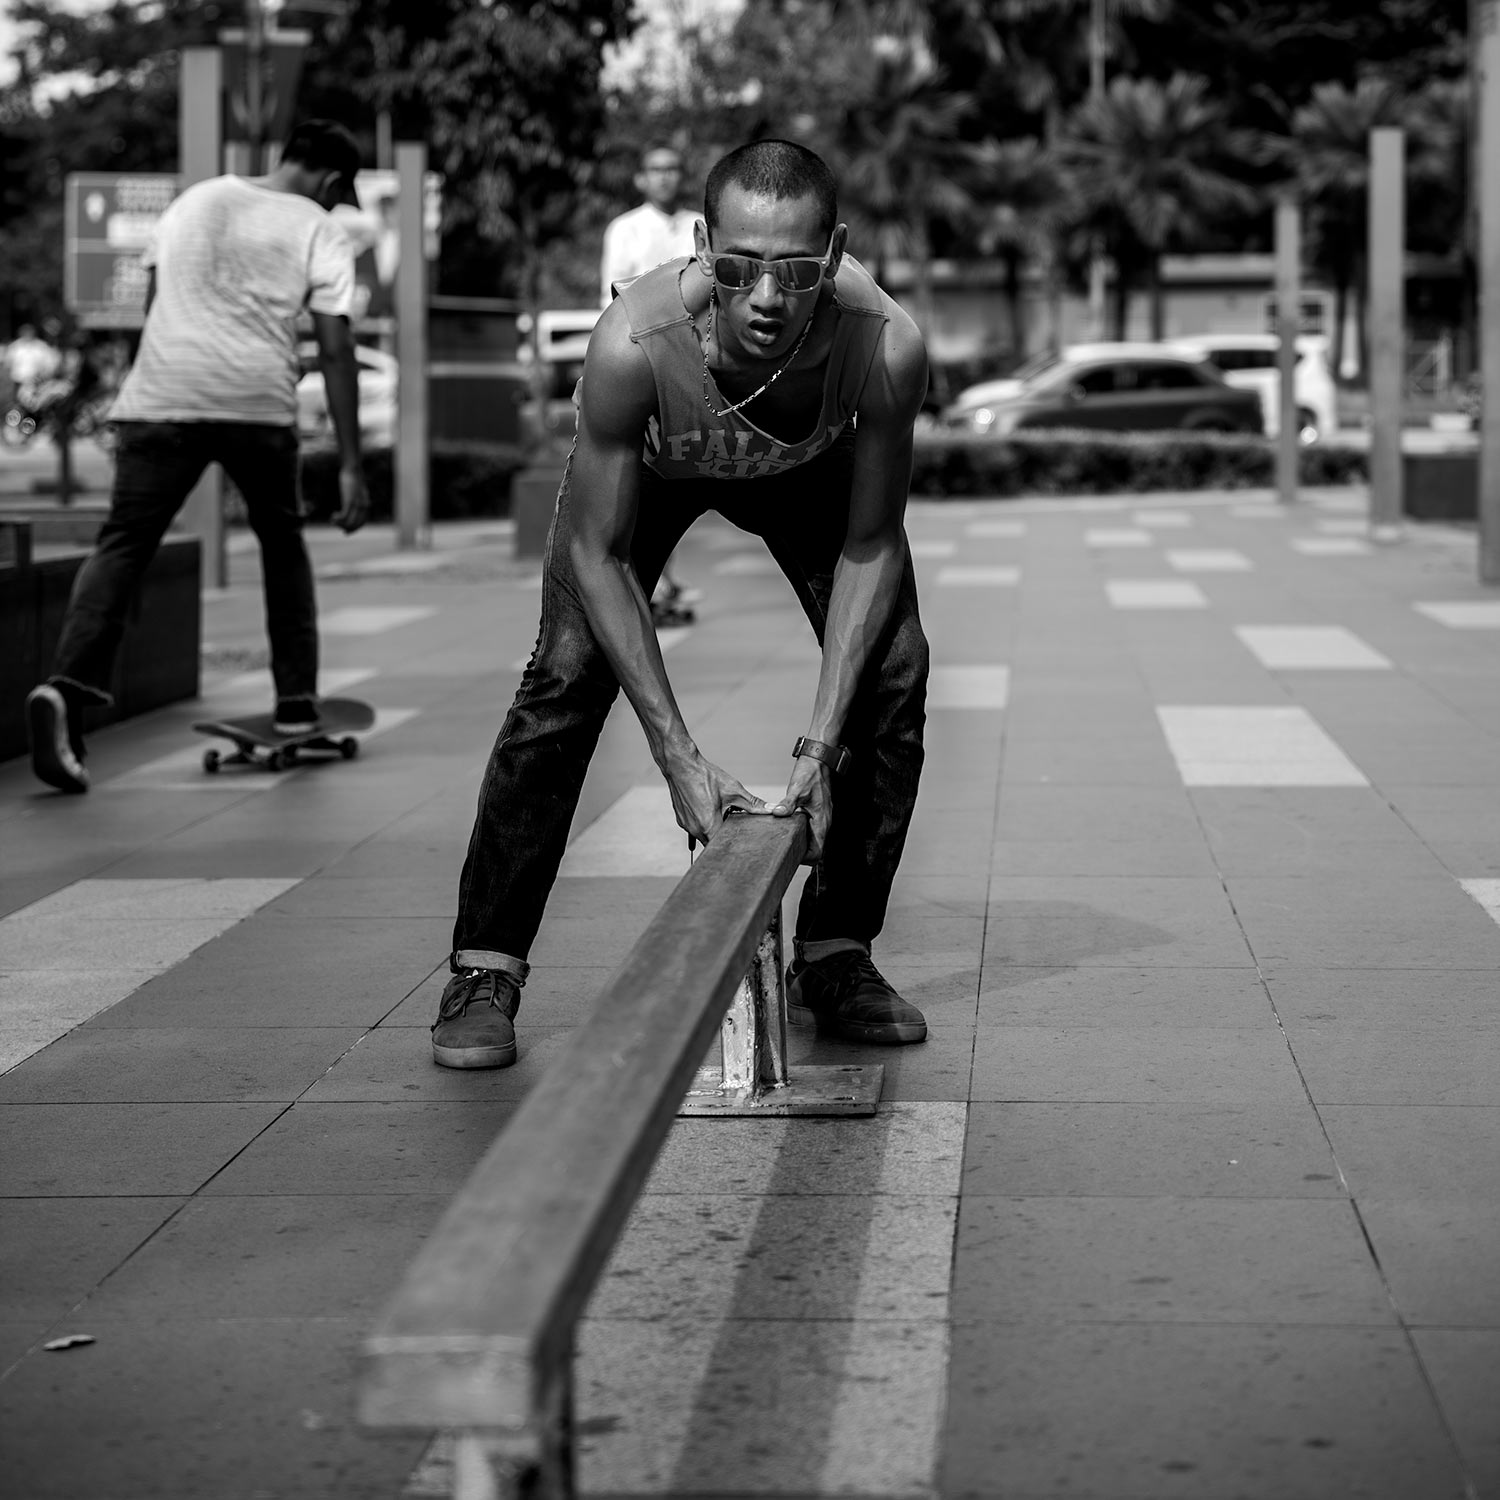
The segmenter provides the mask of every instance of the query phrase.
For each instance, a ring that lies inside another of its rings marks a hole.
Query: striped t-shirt
[[[173,201],[160,220],[142,260],[156,271],[156,294],[144,328],[139,353],[110,415],[116,421],[175,422],[226,421],[291,426],[296,421],[296,320],[303,309],[330,315],[349,315],[354,287],[353,247],[330,214],[311,199],[230,175],[195,184]]]

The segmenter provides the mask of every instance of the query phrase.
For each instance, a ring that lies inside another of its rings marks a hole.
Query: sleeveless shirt
[[[679,290],[679,276],[689,261],[676,259],[634,280],[620,292],[634,342],[646,353],[655,381],[658,413],[648,423],[642,460],[663,478],[755,478],[773,475],[809,461],[830,446],[854,416],[888,316],[885,294],[859,262],[844,256],[833,289],[837,322],[825,370],[821,410],[816,425],[802,441],[781,442],[756,426],[742,411],[716,417],[704,401],[703,350]]]

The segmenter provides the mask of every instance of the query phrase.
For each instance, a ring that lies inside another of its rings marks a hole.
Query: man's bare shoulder
[[[646,354],[632,338],[629,320],[623,304],[617,298],[602,314],[590,338],[579,397],[580,419],[585,429],[599,436],[619,436],[638,443],[645,421],[656,409],[655,383]]]
[[[921,331],[909,314],[887,295],[882,294],[887,318],[860,403],[861,413],[909,423],[914,421],[926,393],[928,378],[928,357]]]

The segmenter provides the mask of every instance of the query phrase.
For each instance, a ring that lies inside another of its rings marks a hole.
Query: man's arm
[[[588,622],[644,729],[653,757],[668,783],[678,823],[692,839],[708,843],[729,806],[762,806],[741,784],[701,755],[685,724],[670,685],[644,591],[631,564],[630,552],[639,504],[639,477],[643,432],[656,407],[654,381],[646,357],[631,340],[624,308],[617,303],[605,311],[591,338],[581,388],[577,443],[570,468],[568,557]]]
[[[157,292],[157,269],[153,266],[149,269],[143,314],[148,317],[154,303]]]
[[[910,485],[914,424],[926,391],[928,374],[925,346],[915,325],[898,307],[893,309],[859,404],[848,528],[835,573],[824,640],[820,676],[806,738],[838,745],[862,674],[889,621],[905,568],[904,513]],[[783,816],[802,806],[811,816],[810,863],[820,857],[831,816],[831,772],[825,764],[806,755],[796,761],[785,798],[772,810]]]
[[[329,409],[340,454],[339,480],[341,507],[333,519],[347,534],[360,528],[368,518],[369,503],[361,460],[358,409],[358,368],[353,337],[347,317],[315,312],[312,316]]]

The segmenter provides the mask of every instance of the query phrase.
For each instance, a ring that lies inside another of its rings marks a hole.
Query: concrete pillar
[[[221,137],[222,61],[219,47],[187,47],[181,53],[179,92],[179,172],[183,189],[222,172]],[[186,529],[200,539],[204,582],[208,587],[225,588],[229,580],[222,507],[222,477],[217,465],[211,465],[190,495],[183,512]]]
[[[1399,536],[1403,516],[1401,426],[1402,391],[1404,382],[1404,276],[1405,242],[1404,138],[1400,128],[1382,127],[1370,132],[1370,198],[1368,219],[1369,315],[1371,446],[1370,455],[1372,536],[1386,541]]]
[[[1500,583],[1500,0],[1480,0],[1478,36],[1480,86],[1478,155],[1480,192],[1479,217],[1479,348],[1482,389],[1478,492],[1479,538],[1478,572],[1482,583]]]
[[[427,270],[423,224],[427,151],[424,143],[400,142],[394,147],[399,188],[398,205],[399,256],[396,277],[396,355],[399,366],[398,422],[395,461],[395,514],[398,548],[409,551],[430,542],[427,314]]]
[[[1296,503],[1301,435],[1295,389],[1296,340],[1300,325],[1300,207],[1290,193],[1278,199],[1275,214],[1275,275],[1277,318],[1279,391],[1277,457],[1277,488],[1279,501],[1288,504]]]

